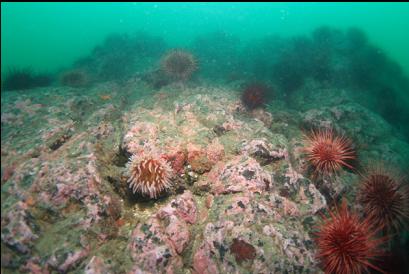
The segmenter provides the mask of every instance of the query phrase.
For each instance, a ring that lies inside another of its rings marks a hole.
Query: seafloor
[[[310,178],[302,151],[304,128],[332,127],[352,139],[362,166],[376,158],[396,167],[409,162],[409,145],[395,136],[393,129],[383,118],[349,99],[346,91],[322,87],[311,81],[291,99],[292,109],[276,99],[264,109],[249,111],[242,105],[238,83],[220,86],[203,83],[172,84],[155,91],[135,76],[121,85],[110,82],[86,88],[51,87],[19,92],[6,92],[1,95],[1,241],[1,273],[143,273],[320,273],[314,255],[313,230],[319,219],[319,213],[331,202],[345,196],[353,207],[358,176],[351,170],[342,172],[334,179],[317,182]],[[172,191],[155,200],[133,195],[127,186],[125,167],[130,154],[153,149],[170,162],[175,173]]]

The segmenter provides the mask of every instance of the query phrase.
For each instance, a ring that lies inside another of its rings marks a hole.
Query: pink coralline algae
[[[261,108],[252,110],[251,114],[254,118],[259,120],[267,127],[269,127],[272,123],[273,120],[272,115],[271,113],[263,109],[259,109]]]
[[[251,158],[239,155],[234,158],[230,161],[222,165],[215,166],[208,174],[208,178],[198,183],[198,186],[202,188],[206,187],[210,187],[211,193],[216,194],[243,192],[258,192],[260,193],[268,189],[271,184],[272,177],[265,171],[261,167],[257,161]]]
[[[307,236],[295,231],[293,232],[284,231],[280,226],[267,225],[263,227],[263,233],[271,237],[278,246],[280,246],[281,251],[289,258],[291,258],[299,265],[310,263],[314,261],[312,253],[306,253],[307,249],[305,244],[312,240]]]
[[[83,260],[87,257],[90,252],[90,245],[85,247],[74,251],[70,251],[61,249],[56,249],[53,253],[48,259],[46,263],[46,269],[51,268],[61,273],[65,273],[77,265]]]
[[[40,258],[36,256],[32,256],[27,262],[25,265],[20,268],[20,270],[26,273],[37,274],[49,274],[50,272],[48,269],[48,267],[45,268],[40,266],[41,262],[40,263]],[[2,265],[3,263],[3,257],[2,259]]]
[[[23,202],[18,202],[8,213],[5,217],[2,216],[1,225],[2,226],[1,237],[2,241],[8,245],[14,248],[21,253],[26,253],[30,252],[33,241],[39,237],[34,233],[32,228],[33,224],[30,215],[27,210],[28,206]]]
[[[189,150],[188,155],[187,161],[191,166],[192,170],[200,174],[210,171],[212,167],[213,163],[208,159],[205,151],[203,150]]]
[[[170,163],[171,166],[175,174],[179,174],[183,173],[184,169],[184,166],[186,162],[187,157],[185,151],[180,150],[173,153],[165,154],[161,157],[163,158]]]
[[[187,223],[178,218],[174,215],[158,215],[159,218],[169,224],[164,228],[164,232],[170,242],[172,246],[179,255],[184,251],[188,244],[191,236],[188,227]]]
[[[300,215],[305,211],[298,208],[296,203],[270,190],[267,195],[266,191],[261,195],[256,192],[235,193],[228,195],[215,195],[212,207],[212,214],[201,236],[201,244],[195,249],[193,257],[193,268],[196,273],[231,273],[245,271],[256,273],[265,273],[286,271],[290,272],[296,268],[308,270],[313,269],[313,253],[306,246],[310,240],[308,235],[297,229],[302,227]],[[295,229],[289,230],[281,225],[285,222],[292,222],[291,226]],[[285,254],[286,260],[280,259],[281,254]],[[309,193],[305,194],[309,197]]]
[[[133,230],[130,243],[128,247],[131,252],[131,256],[135,264],[134,270],[145,271],[151,273],[172,273],[182,266],[180,254],[185,250],[190,240],[190,236],[189,225],[196,223],[197,214],[197,210],[192,193],[186,191],[181,195],[171,201],[156,214],[148,219],[147,221],[140,224]]]
[[[297,104],[289,111],[280,97],[273,100],[269,108],[249,111],[241,104],[236,90],[241,83],[222,84],[221,88],[208,85],[191,88],[203,82],[199,78],[190,84],[174,83],[152,90],[137,76],[131,79],[113,83],[96,83],[84,93],[58,87],[24,93],[10,93],[2,99],[2,167],[2,216],[1,220],[2,272],[23,273],[148,273],[189,273],[196,274],[241,273],[320,273],[316,254],[317,250],[311,237],[317,217],[331,199],[344,192],[351,201],[357,196],[352,183],[359,176],[351,172],[339,172],[338,178],[309,178],[301,127],[310,128],[325,124],[347,133],[358,143],[364,146],[359,152],[362,163],[379,154],[393,165],[408,163],[409,147],[389,133],[391,127],[379,117],[355,105],[319,106],[328,100],[311,101],[320,89],[312,88],[307,95],[303,90],[286,99]],[[151,190],[157,182],[166,184],[161,190]],[[329,92],[323,92],[322,98],[328,98]]]
[[[11,166],[4,167],[3,172],[1,179],[1,181],[2,183],[7,181],[11,178],[14,173],[15,167],[14,165],[9,165]]]
[[[23,124],[22,115],[18,115],[11,113],[1,113],[1,122],[2,124],[15,125],[19,125]]]
[[[154,140],[158,137],[158,129],[156,124],[145,122],[137,122],[127,133],[124,138],[124,145],[129,153],[136,154],[145,152],[149,147],[150,143],[146,140]],[[145,142],[141,142],[142,139],[147,141]]]
[[[21,111],[22,112],[26,113],[30,116],[32,116],[36,114],[36,111],[43,107],[41,104],[32,104],[32,103],[30,99],[27,99],[23,101],[17,101],[15,104],[15,108]]]
[[[100,257],[94,256],[93,256],[85,268],[85,274],[96,274],[109,273],[113,272],[109,268]]]
[[[256,254],[256,249],[251,245],[244,241],[240,239],[235,238],[230,246],[230,252],[234,254],[237,263],[239,263],[239,264],[243,261],[248,260],[252,260],[255,258]]]
[[[207,146],[206,151],[207,157],[213,164],[219,162],[217,161],[221,161],[225,155],[224,147],[220,142],[218,138],[214,138],[211,143]]]
[[[274,161],[282,160],[288,158],[288,153],[287,149],[283,146],[279,147],[275,147],[264,138],[260,139],[256,139],[249,141],[244,141],[242,144],[242,153],[250,156],[254,158],[262,165],[266,165]]]
[[[197,251],[194,256],[193,261],[193,269],[195,274],[218,274],[219,272],[216,265],[210,257],[211,248],[207,245],[205,245],[205,246]]]
[[[185,191],[183,194],[175,199],[170,203],[159,211],[159,216],[170,215],[174,215],[190,224],[194,224],[196,222],[197,214],[197,210],[192,193],[189,191]]]
[[[157,217],[162,220],[166,220],[168,224],[165,228],[165,232],[169,239],[172,243],[177,253],[180,254],[186,247],[189,241],[190,235],[188,228],[188,224],[195,224],[197,216],[197,211],[195,203],[192,195],[190,191],[187,191],[174,200],[158,212]]]
[[[234,223],[230,221],[223,221],[216,224],[208,223],[205,228],[203,233],[204,237],[204,240],[195,253],[193,257],[193,268],[196,274],[203,273],[220,273],[216,265],[216,261],[223,258],[220,258],[221,254],[216,250],[224,240],[224,233],[232,231],[230,230],[234,227]],[[232,267],[229,269],[222,269],[221,272],[230,270],[230,273],[233,269]],[[222,249],[227,252],[227,247]]]
[[[191,167],[192,170],[200,174],[210,171],[214,165],[224,157],[224,147],[220,143],[216,137],[206,148],[200,146],[189,142],[186,146],[187,152],[187,162]]]

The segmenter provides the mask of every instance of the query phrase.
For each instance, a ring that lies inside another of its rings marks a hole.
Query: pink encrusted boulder
[[[184,193],[173,200],[158,212],[158,217],[162,218],[165,216],[175,215],[182,220],[190,224],[194,224],[196,222],[197,214],[197,208],[192,193],[189,191],[185,191]]]
[[[192,195],[190,191],[186,191],[181,195],[173,200],[166,206],[157,213],[156,216],[165,223],[164,227],[164,231],[177,253],[179,254],[183,252],[189,242],[190,238],[190,234],[188,224],[195,224],[197,217],[197,209]]]
[[[254,223],[255,214],[254,210],[250,203],[254,197],[252,193],[244,193],[242,194],[240,193],[235,195],[230,199],[223,202],[228,206],[223,208],[222,214],[231,220],[239,222],[242,224],[247,225]]]
[[[177,253],[172,244],[169,240],[158,218],[152,217],[147,221],[140,224],[133,230],[128,248],[130,252],[130,255],[134,263],[133,269],[143,272],[156,273],[173,273],[175,269],[182,268],[182,263],[181,258]]]
[[[15,165],[11,164],[3,168],[2,169],[1,183],[7,182],[13,175],[15,170]]]
[[[212,224],[214,223],[208,223],[205,228],[203,234],[203,240],[201,244],[196,251],[193,256],[193,268],[195,273],[202,274],[219,273],[217,265],[217,261],[223,261],[225,255],[228,250],[228,245],[222,244],[225,239],[225,235],[229,233],[233,227],[234,223],[230,221],[221,221],[223,222]],[[232,273],[233,268],[231,268],[229,273]]]
[[[207,158],[214,164],[221,160],[222,160],[225,155],[225,151],[224,147],[220,142],[218,138],[214,138],[210,144],[206,147],[206,150]]]
[[[136,121],[132,126],[125,135],[123,141],[122,147],[124,147],[129,153],[134,154],[142,153],[146,151],[155,146],[154,141],[157,139],[159,130],[158,127],[155,123],[146,122],[142,122]]]
[[[129,247],[134,264],[134,270],[156,273],[160,273],[164,272],[171,273],[182,266],[180,255],[186,248],[190,241],[191,236],[189,226],[197,221],[197,209],[195,201],[191,192],[186,191],[171,201],[145,222],[140,224],[133,230]]]
[[[321,210],[327,208],[327,202],[325,198],[321,193],[315,186],[313,183],[311,183],[306,187],[301,186],[298,194],[299,200],[300,203],[303,204],[308,205],[307,209],[307,213],[311,214],[315,214]]]
[[[297,226],[299,224],[293,223],[295,224],[291,224],[294,228],[289,230],[284,228],[281,226],[276,226],[271,224],[263,226],[263,234],[272,238],[274,242],[281,254],[285,254],[286,257],[291,259],[292,264],[294,269],[295,268],[301,269],[305,268],[311,270],[315,266],[314,259],[314,255],[311,249],[312,247],[312,241],[309,236],[302,231],[301,232]],[[302,271],[295,273],[303,273]]]
[[[187,161],[190,166],[191,166],[192,170],[200,174],[210,171],[214,163],[208,159],[206,152],[204,149],[200,149],[202,150],[192,150],[188,151],[188,156]]]
[[[24,273],[39,274],[46,274],[50,273],[48,266],[44,267],[41,266],[41,262],[39,257],[35,256],[32,256],[26,263],[26,264],[21,267],[20,268],[19,270]],[[2,267],[5,267],[6,265],[2,258],[1,264],[2,262]]]
[[[243,142],[241,150],[243,154],[254,158],[263,166],[275,161],[283,160],[284,159],[288,159],[288,152],[285,144],[277,142],[273,145],[274,144],[268,142],[265,138],[261,138]],[[286,139],[283,136],[282,139]]]
[[[193,258],[193,268],[196,273],[240,273],[247,272],[254,273],[253,266],[264,260],[262,247],[258,246],[260,240],[256,238],[257,233],[252,232],[252,230],[245,226],[231,221],[220,220],[213,223],[208,223],[205,228],[203,234],[203,240],[194,253]]]
[[[162,157],[169,162],[172,168],[176,174],[180,174],[184,172],[184,166],[186,162],[187,158],[186,151],[180,150],[177,151],[172,153],[164,154]]]
[[[65,273],[76,266],[87,257],[90,252],[90,246],[80,249],[71,251],[67,249],[61,248],[57,248],[50,257],[47,261],[47,265],[61,273]]]
[[[275,179],[276,186],[279,191],[280,195],[287,197],[292,197],[298,193],[300,186],[304,185],[308,185],[309,180],[300,173],[294,168],[289,161],[282,166],[280,171],[275,174]]]
[[[113,272],[104,262],[102,258],[95,256],[93,256],[89,262],[85,267],[85,271],[84,269],[85,274],[94,274],[111,273]]]
[[[251,111],[251,115],[256,119],[260,120],[266,127],[270,127],[270,124],[271,126],[273,120],[272,115],[271,113],[263,109],[259,108]]]
[[[271,192],[262,194],[255,192],[237,193],[214,196],[214,201],[212,205],[212,213],[208,218],[208,222],[200,236],[195,237],[196,242],[192,257],[194,273],[302,273],[306,272],[317,273],[313,257],[314,252],[311,240],[303,228],[304,222],[301,215],[302,211],[295,202],[281,196],[276,192]]]
[[[192,170],[200,174],[210,171],[215,164],[223,158],[225,154],[224,150],[224,146],[219,142],[218,138],[214,138],[212,142],[207,145],[206,148],[203,148],[194,144],[190,143],[187,146],[188,154],[187,159],[187,163],[191,166]]]
[[[211,193],[217,195],[222,194],[242,192],[255,192],[262,193],[269,190],[272,183],[272,177],[269,173],[265,171],[255,159],[247,157],[243,155],[238,155],[230,161],[224,164],[216,165],[208,175],[207,177],[198,182],[197,187],[200,189],[204,189],[209,188]]]
[[[218,274],[219,272],[216,265],[211,257],[211,252],[213,252],[211,247],[209,243],[204,243],[198,251],[194,254],[193,261],[193,273],[198,274]]]
[[[35,240],[38,238],[38,235],[32,230],[35,225],[31,216],[28,211],[28,205],[23,202],[17,202],[1,220],[1,238],[2,242],[15,249],[19,252],[25,254],[30,252]]]
[[[167,224],[164,228],[164,232],[173,247],[178,254],[181,254],[187,246],[190,240],[190,234],[189,229],[187,223],[181,220],[174,215],[164,216],[161,220]]]
[[[272,193],[267,197],[265,199],[270,206],[274,207],[275,211],[279,212],[280,215],[285,216],[300,216],[300,210],[297,205],[296,203],[285,197],[281,196],[276,193]]]

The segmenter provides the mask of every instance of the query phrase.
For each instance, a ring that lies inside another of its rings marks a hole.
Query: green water
[[[408,196],[406,192],[409,157],[409,3],[1,3],[1,10],[1,273],[101,273],[162,272],[187,273],[236,273],[317,273],[320,266],[326,273],[336,260],[363,258],[337,273],[371,264],[384,270],[396,268],[409,269]],[[317,235],[316,228],[327,207],[343,199],[357,215],[339,222],[341,233],[325,220],[326,234]],[[330,256],[317,264],[317,250]],[[372,258],[384,249],[390,258]],[[372,234],[367,216],[377,230]],[[347,247],[338,244],[349,237]]]
[[[382,48],[408,72],[409,68],[409,4],[405,3],[271,3],[187,3],[183,4],[161,3],[88,3],[84,4],[70,3],[2,3],[1,16],[1,65],[2,71],[9,66],[30,66],[39,70],[51,71],[70,64],[77,58],[86,54],[108,34],[115,32],[130,32],[141,30],[161,36],[169,43],[176,46],[185,46],[200,33],[220,30],[237,35],[244,41],[274,33],[289,36],[296,34],[308,33],[322,24],[339,28],[358,27],[365,31],[371,41]]]
[[[125,44],[112,49],[104,41],[111,34],[130,35],[143,32],[147,48],[156,48],[156,53],[150,55],[151,61],[139,60],[137,66],[122,67],[122,71],[115,70],[118,75],[101,75],[100,81],[129,77],[133,73],[155,69],[164,51],[174,48],[184,48],[197,54],[201,67],[200,74],[211,81],[222,75],[248,81],[249,75],[257,80],[271,81],[273,86],[279,85],[277,79],[284,78],[289,83],[298,81],[294,77],[305,73],[304,68],[321,72],[313,65],[323,66],[321,58],[329,58],[333,71],[331,87],[351,87],[351,83],[334,83],[339,66],[352,64],[342,78],[348,82],[349,78],[353,79],[353,88],[367,91],[368,97],[355,98],[373,111],[379,113],[409,138],[409,127],[403,118],[409,115],[409,31],[409,3],[403,3],[1,3],[1,61],[2,90],[8,71],[29,69],[33,72],[48,76],[55,85],[63,72],[76,68],[79,60],[94,58],[94,64],[88,64],[91,71],[102,61],[95,53],[98,47],[110,51],[111,56],[122,55],[122,61],[112,59],[112,63],[125,62],[128,38],[114,42]],[[292,67],[293,71],[284,71],[289,64],[277,63],[283,68],[275,71],[271,68],[282,57],[286,58],[286,51],[292,51],[291,56],[286,61],[298,67]],[[315,31],[327,27],[328,32],[321,32],[323,45],[314,44]],[[351,28],[359,30],[357,40],[348,34]],[[307,41],[306,45],[293,49],[296,45],[292,40]],[[350,53],[341,53],[341,61],[336,55],[345,50]],[[308,46],[315,49],[310,53]]]

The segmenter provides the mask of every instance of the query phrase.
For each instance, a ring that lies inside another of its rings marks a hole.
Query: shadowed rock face
[[[38,74],[27,68],[19,69],[14,68],[9,70],[4,74],[4,80],[2,75],[2,82],[1,89],[7,91],[25,90],[32,89],[38,87],[43,87],[50,86],[54,80],[52,76],[47,74]]]

